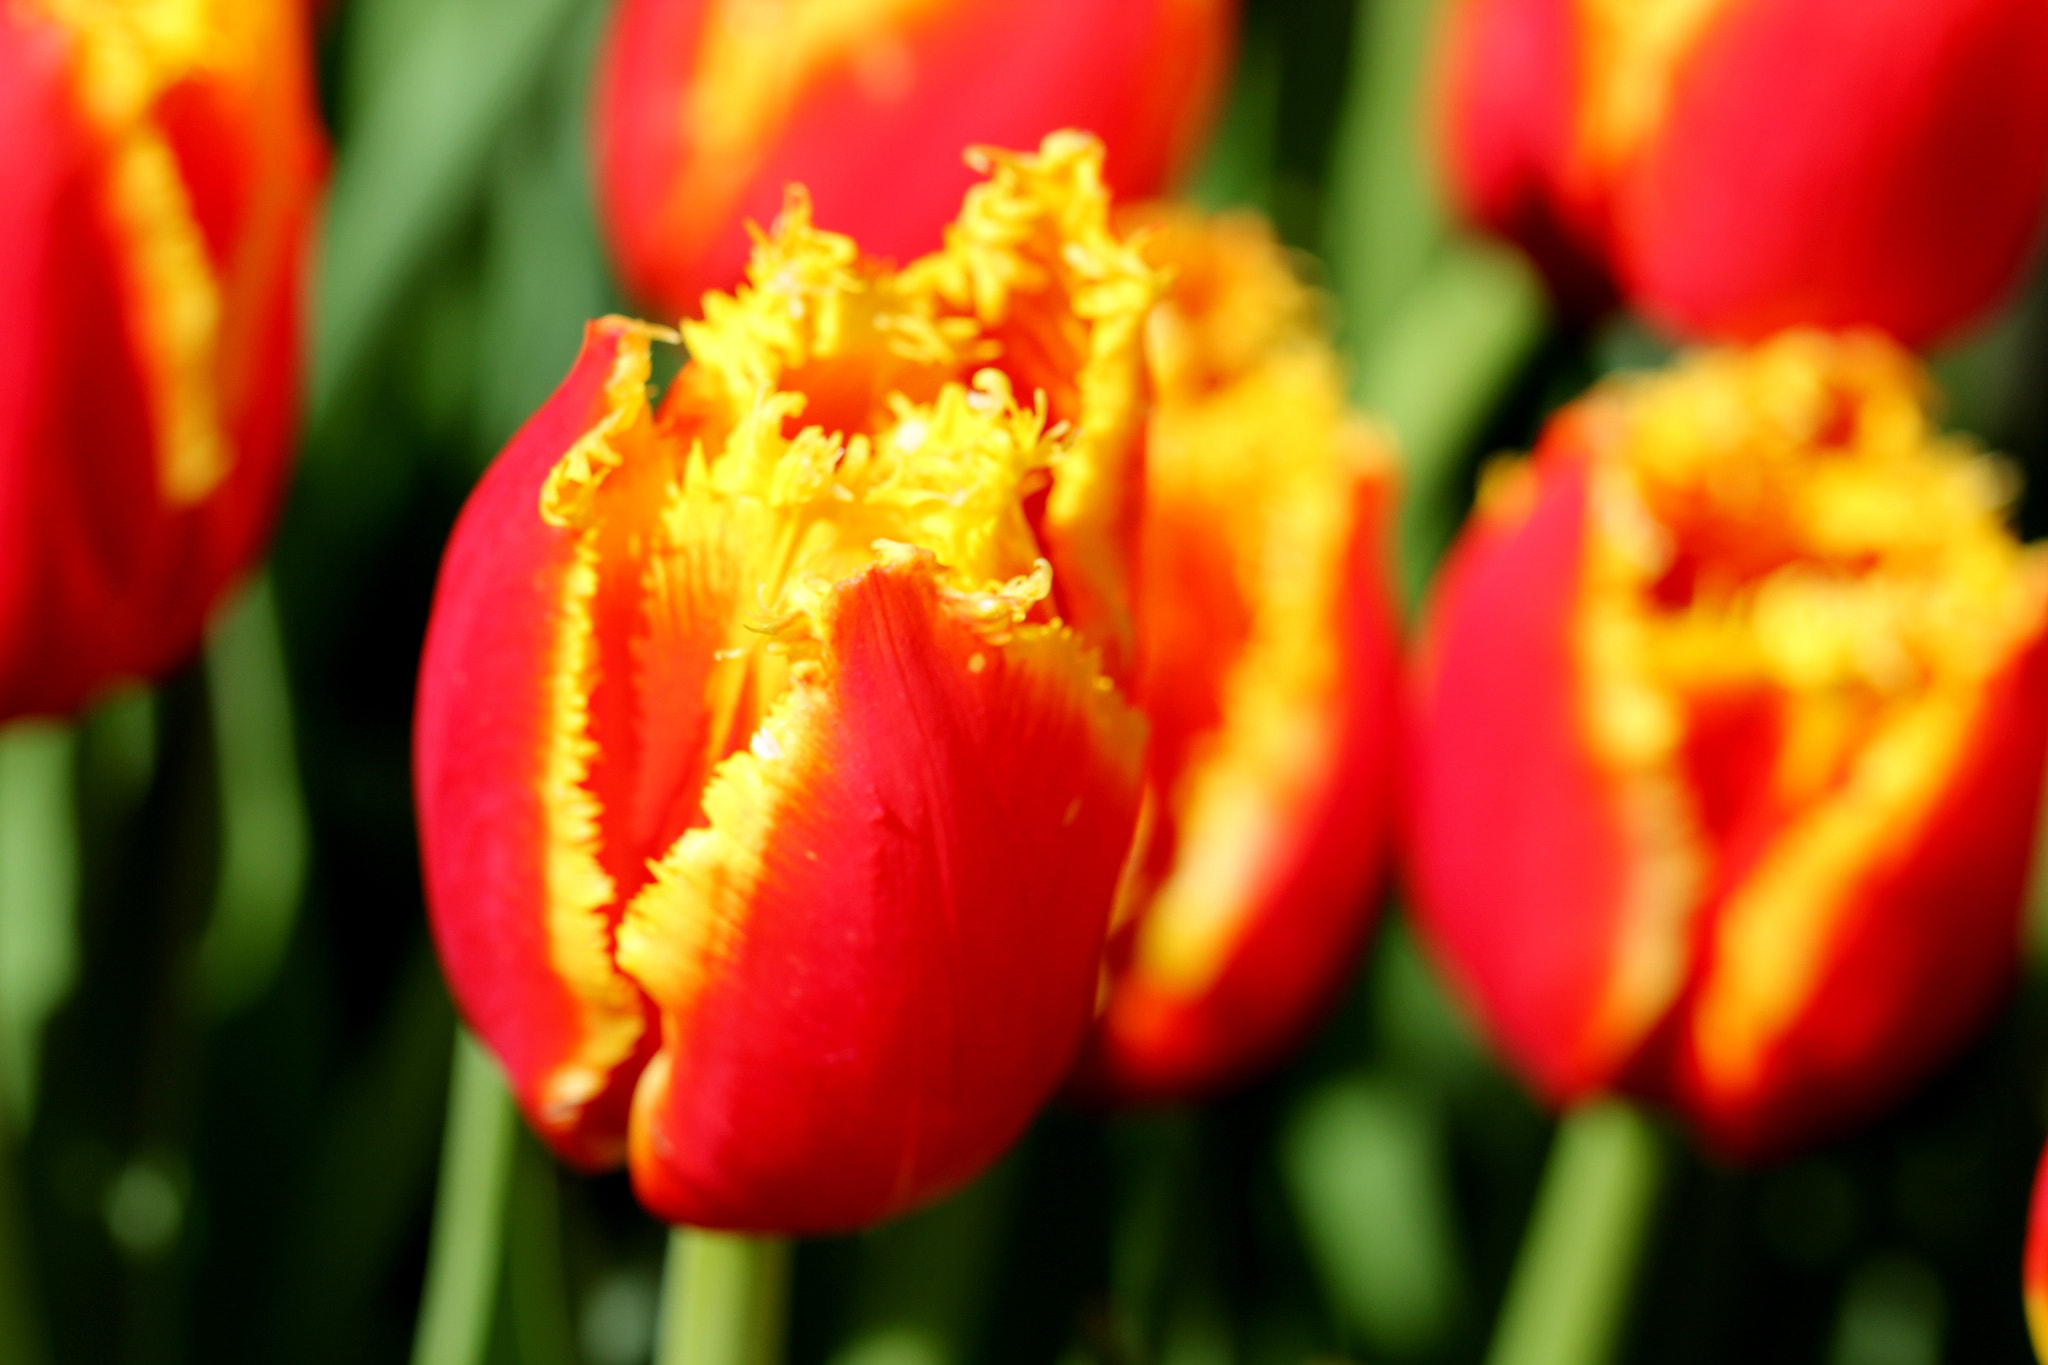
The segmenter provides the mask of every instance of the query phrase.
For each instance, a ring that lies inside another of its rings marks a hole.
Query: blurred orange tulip
[[[1030,146],[1057,128],[1084,128],[1104,141],[1108,182],[1120,199],[1156,195],[1194,153],[1227,69],[1235,0],[775,0],[621,0],[598,79],[598,169],[605,226],[628,289],[643,305],[668,318],[693,315],[702,290],[732,288],[748,258],[747,222],[768,222],[789,182],[806,185],[821,222],[853,236],[870,255],[901,261],[934,249],[972,177],[959,155],[969,145]]]
[[[1470,215],[1526,245],[1576,305],[1599,304],[1610,289],[1674,334],[1751,341],[1794,325],[1876,326],[1911,344],[1937,338],[1994,306],[2016,283],[2048,198],[2048,9],[2034,0],[1461,0],[1453,12],[1444,108],[1451,180]]]
[[[1995,1007],[2012,971],[2048,730],[2048,562],[2005,530],[2008,470],[1928,428],[1925,379],[1908,357],[1877,336],[1796,332],[1749,351],[1705,353],[1661,374],[1614,380],[1552,419],[1533,461],[1496,468],[1440,583],[1417,676],[1406,848],[1420,925],[1500,1046],[1543,1095],[1560,1104],[1612,1087],[1674,1102],[1725,1152],[1770,1153],[1846,1126],[1897,1098],[1955,1051]]]
[[[1108,914],[1137,813],[1145,722],[1124,696],[1132,659],[1125,527],[1139,487],[1142,323],[1159,292],[1156,272],[1110,233],[1099,144],[1067,134],[1035,156],[993,156],[944,250],[896,271],[813,225],[799,191],[756,251],[746,285],[682,329],[691,360],[656,409],[646,395],[654,328],[614,319],[592,325],[575,370],[484,477],[450,542],[422,666],[417,738],[419,807],[435,935],[457,997],[541,1133],[572,1161],[603,1165],[626,1151],[641,1199],[670,1221],[762,1231],[817,1231],[871,1223],[961,1183],[996,1157],[1065,1074],[1089,1021]]]
[[[312,104],[304,10],[298,0],[205,0],[109,5],[77,0],[23,0],[0,11],[0,295],[9,302],[0,324],[0,717],[70,709],[118,677],[155,675],[193,650],[209,610],[259,555],[283,485],[297,407],[301,276],[325,155]]]
[[[646,394],[653,327],[614,319],[592,325],[576,369],[492,467],[462,515],[444,566],[421,672],[416,773],[436,942],[465,1015],[505,1063],[525,1112],[560,1153],[585,1165],[627,1158],[643,1201],[670,1220],[767,1232],[853,1228],[929,1199],[985,1167],[1073,1066],[1105,981],[1105,941],[1121,880],[1125,919],[1092,1060],[1095,1081],[1127,1096],[1209,1089],[1273,1058],[1340,982],[1367,921],[1382,839],[1394,635],[1377,554],[1388,468],[1377,438],[1344,413],[1336,366],[1280,248],[1263,227],[1172,215],[1123,240],[1111,230],[1100,143],[1062,132],[1033,156],[979,153],[993,177],[970,193],[943,250],[896,270],[815,226],[800,191],[756,250],[747,285],[682,327],[691,360],[656,408]],[[1148,781],[1145,853],[1131,854]]]
[[[1139,576],[1140,701],[1154,728],[1147,766],[1147,814],[1119,905],[1103,1011],[1081,1078],[1082,1089],[1122,1100],[1189,1099],[1213,1092],[1268,1066],[1304,1034],[1347,978],[1373,915],[1389,826],[1398,639],[1383,557],[1394,461],[1383,437],[1345,409],[1343,375],[1327,340],[1319,299],[1294,278],[1282,247],[1259,221],[1147,209],[1136,213],[1147,258],[1169,273],[1173,287],[1149,319],[1147,356],[1155,397],[1148,428]]]

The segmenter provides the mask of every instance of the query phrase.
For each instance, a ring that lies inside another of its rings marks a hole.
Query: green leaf
[[[342,86],[352,99],[342,110],[344,131],[327,205],[317,292],[311,419],[318,427],[361,370],[408,285],[479,194],[504,127],[530,96],[581,0],[361,0],[351,8],[353,42]]]

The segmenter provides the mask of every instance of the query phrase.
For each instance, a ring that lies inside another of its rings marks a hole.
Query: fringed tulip
[[[1256,220],[1151,214],[1145,251],[1175,282],[1148,322],[1147,356],[1156,398],[1148,429],[1139,600],[1141,701],[1154,729],[1147,764],[1147,817],[1120,900],[1102,1013],[1080,1080],[1081,1089],[1119,1100],[1185,1099],[1217,1090],[1266,1065],[1303,1033],[1348,974],[1373,911],[1389,813],[1397,638],[1381,553],[1392,480],[1389,453],[1378,434],[1345,411],[1342,373],[1327,343],[1316,297],[1293,278],[1281,247]]]
[[[1754,350],[1705,353],[1661,374],[1614,380],[1554,418],[1532,461],[1495,468],[1440,583],[1416,679],[1406,840],[1419,921],[1462,992],[1511,1061],[1553,1102],[1612,1088],[1674,1103],[1725,1153],[1773,1153],[1853,1123],[1897,1098],[1957,1050],[1996,1005],[2013,967],[2048,726],[2048,561],[2013,541],[2001,518],[2013,486],[2007,468],[1929,429],[1925,379],[1910,359],[1876,335],[1793,332]]]
[[[1985,311],[2012,287],[2039,229],[2048,184],[2048,8],[2033,0],[1461,0],[1452,15],[1444,106],[1450,180],[1468,212],[1483,224],[1519,239],[1581,308],[1611,290],[1680,336],[1753,341],[1790,325],[1877,326],[1912,344],[1940,336]]]
[[[637,300],[664,317],[693,315],[702,290],[732,288],[748,259],[747,223],[769,221],[788,182],[807,185],[821,221],[850,233],[868,254],[900,261],[933,250],[969,182],[959,151],[969,145],[1029,146],[1059,127],[1087,128],[1107,144],[1106,173],[1119,198],[1155,195],[1192,154],[1227,67],[1235,0],[809,0],[622,0],[615,13],[600,73],[596,111],[599,185],[605,226],[624,281]]]
[[[300,277],[325,153],[312,106],[303,5],[297,0],[162,0],[116,5],[79,0],[21,0],[0,9],[0,295],[8,304],[0,325],[0,717],[68,710],[114,679],[162,672],[195,648],[207,612],[258,554],[283,483],[297,393]]]
[[[956,1187],[995,1158],[1067,1072],[1092,1016],[1106,924],[1138,811],[1146,723],[1127,698],[1134,653],[1128,541],[1142,485],[1142,326],[1161,286],[1156,271],[1110,233],[1099,145],[1066,134],[1032,157],[996,156],[938,252],[895,271],[813,225],[799,191],[755,251],[746,285],[682,328],[691,360],[656,407],[647,397],[653,327],[614,319],[592,325],[572,374],[492,466],[461,516],[442,571],[421,673],[417,736],[418,802],[434,931],[461,1009],[504,1063],[524,1112],[560,1153],[587,1166],[626,1157],[642,1201],[668,1220],[755,1231],[811,1232],[860,1226]]]

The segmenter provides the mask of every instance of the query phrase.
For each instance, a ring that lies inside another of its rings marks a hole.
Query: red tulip
[[[300,278],[324,153],[312,106],[302,5],[295,0],[208,4],[155,23],[148,8],[29,0],[0,14],[0,294],[9,305],[0,324],[0,717],[71,708],[117,677],[160,673],[193,649],[209,609],[258,554],[283,483],[296,399]]]
[[[2048,1361],[2048,1151],[2044,1151],[2042,1165],[2037,1171],[2032,1195],[2023,1264],[2022,1290],[2025,1314],[2037,1358]]]
[[[778,209],[785,183],[806,184],[822,221],[852,235],[872,254],[900,261],[933,249],[971,179],[959,153],[967,145],[1030,146],[1055,128],[1084,127],[1105,141],[1109,181],[1120,198],[1156,194],[1190,158],[1226,69],[1234,9],[1232,0],[887,0],[876,3],[763,3],[759,0],[621,0],[603,58],[596,111],[599,180],[605,226],[623,277],[633,295],[666,317],[692,315],[702,290],[732,288],[748,258],[747,222],[767,222]]]
[[[1775,1152],[1873,1113],[1954,1053],[1994,1006],[2012,969],[2048,728],[2048,563],[2005,531],[2006,469],[1928,428],[1925,381],[1909,358],[1873,334],[1790,333],[1754,350],[1703,354],[1662,375],[1615,380],[1554,418],[1531,462],[1494,470],[1441,582],[1417,679],[1407,844],[1419,922],[1492,1036],[1531,1082],[1558,1104],[1610,1087],[1675,1102],[1725,1152]]]
[[[1156,397],[1148,432],[1139,601],[1141,702],[1154,727],[1147,768],[1148,819],[1121,898],[1105,1004],[1081,1078],[1082,1088],[1119,1099],[1182,1099],[1213,1091],[1268,1065],[1302,1034],[1346,978],[1370,919],[1388,823],[1397,639],[1381,554],[1391,487],[1389,452],[1376,434],[1345,411],[1342,374],[1323,334],[1315,296],[1292,277],[1282,248],[1256,220],[1154,214],[1145,250],[1175,281],[1150,323],[1148,355]]]
[[[970,196],[945,250],[896,272],[813,226],[799,192],[756,252],[746,286],[682,328],[691,360],[657,407],[647,397],[652,327],[614,319],[592,324],[575,369],[490,469],[458,523],[442,573],[422,666],[417,734],[419,808],[434,930],[459,1004],[506,1067],[528,1118],[568,1158],[593,1166],[626,1154],[642,1201],[668,1220],[759,1231],[820,1231],[872,1222],[959,1184],[992,1160],[1063,1077],[1089,1023],[1112,896],[1136,820],[1145,725],[1122,691],[1132,645],[1126,543],[1141,471],[1141,325],[1160,287],[1153,269],[1109,233],[1099,145],[1067,135],[1035,157],[1005,157]]]
[[[1661,326],[1686,336],[1753,341],[1790,325],[1877,326],[1910,343],[1938,337],[1990,308],[2013,286],[2039,228],[2048,182],[2048,8],[2030,0],[1645,0],[1462,0],[1453,17],[1445,93],[1449,176],[1467,211],[1481,223],[1521,240],[1580,305],[1610,286]]]

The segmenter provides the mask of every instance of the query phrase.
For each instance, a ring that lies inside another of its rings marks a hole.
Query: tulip
[[[900,261],[933,250],[970,180],[958,154],[966,145],[1030,146],[1052,130],[1075,126],[1095,132],[1108,147],[1107,174],[1119,198],[1154,195],[1190,160],[1226,70],[1235,5],[1226,0],[895,0],[866,4],[747,0],[621,0],[601,62],[595,115],[602,218],[628,291],[662,316],[688,316],[703,289],[728,289],[739,279],[749,251],[748,222],[766,222],[777,211],[786,182],[806,184],[821,220],[850,233],[872,254]]]
[[[1378,433],[1345,412],[1343,375],[1324,337],[1316,297],[1295,280],[1271,231],[1250,218],[1216,220],[1149,210],[1145,251],[1175,282],[1148,322],[1148,362],[1156,399],[1148,427],[1139,576],[1139,697],[1153,727],[1146,772],[1147,820],[1121,895],[1102,1013],[1080,1076],[1081,1089],[1118,1100],[1189,1099],[1216,1091],[1265,1067],[1300,1037],[1347,976],[1371,917],[1388,821],[1398,642],[1381,553],[1391,488],[1391,453]]]
[[[1525,244],[1573,302],[1583,307],[1611,289],[1675,335],[1750,342],[1795,325],[1878,327],[1911,344],[1941,336],[1996,304],[2015,282],[2038,231],[2048,182],[2048,9],[2031,0],[1641,0],[1461,0],[1450,29],[1444,85],[1445,140],[1451,185],[1470,217]]]
[[[1753,350],[1703,353],[1662,374],[1614,380],[1554,417],[1531,461],[1494,468],[1441,580],[1415,680],[1405,842],[1418,920],[1465,998],[1523,1076],[1559,1105],[1611,1088],[1673,1103],[1723,1152],[1747,1157],[1790,1148],[1875,1112],[1956,1051],[1994,1006],[2012,970],[2048,727],[2048,564],[2004,529],[2009,471],[1929,427],[1926,378],[1879,335],[1792,332]]]
[[[0,718],[71,709],[116,678],[161,673],[193,650],[209,610],[259,553],[283,483],[296,401],[300,278],[325,155],[312,104],[303,7],[297,0],[111,6],[30,0],[0,11],[0,278],[0,530]]]
[[[2048,1150],[2044,1150],[2042,1162],[2036,1174],[2030,1206],[2028,1230],[2024,1250],[2022,1285],[2024,1311],[2037,1359],[2048,1360]]]
[[[626,1158],[642,1202],[669,1221],[755,1232],[816,1232],[873,1222],[960,1184],[997,1155],[1066,1073],[1090,1021],[1108,916],[1138,807],[1146,724],[1127,698],[1134,639],[1126,546],[1142,472],[1142,323],[1161,286],[1156,272],[1110,232],[1098,143],[1064,134],[1028,157],[991,154],[942,251],[896,271],[813,224],[799,190],[756,250],[745,286],[681,328],[691,360],[656,406],[646,392],[657,328],[613,318],[592,324],[571,374],[494,463],[467,505],[448,548],[421,663],[416,780],[433,929],[459,1005],[504,1066],[527,1117],[563,1156],[590,1167]]]

